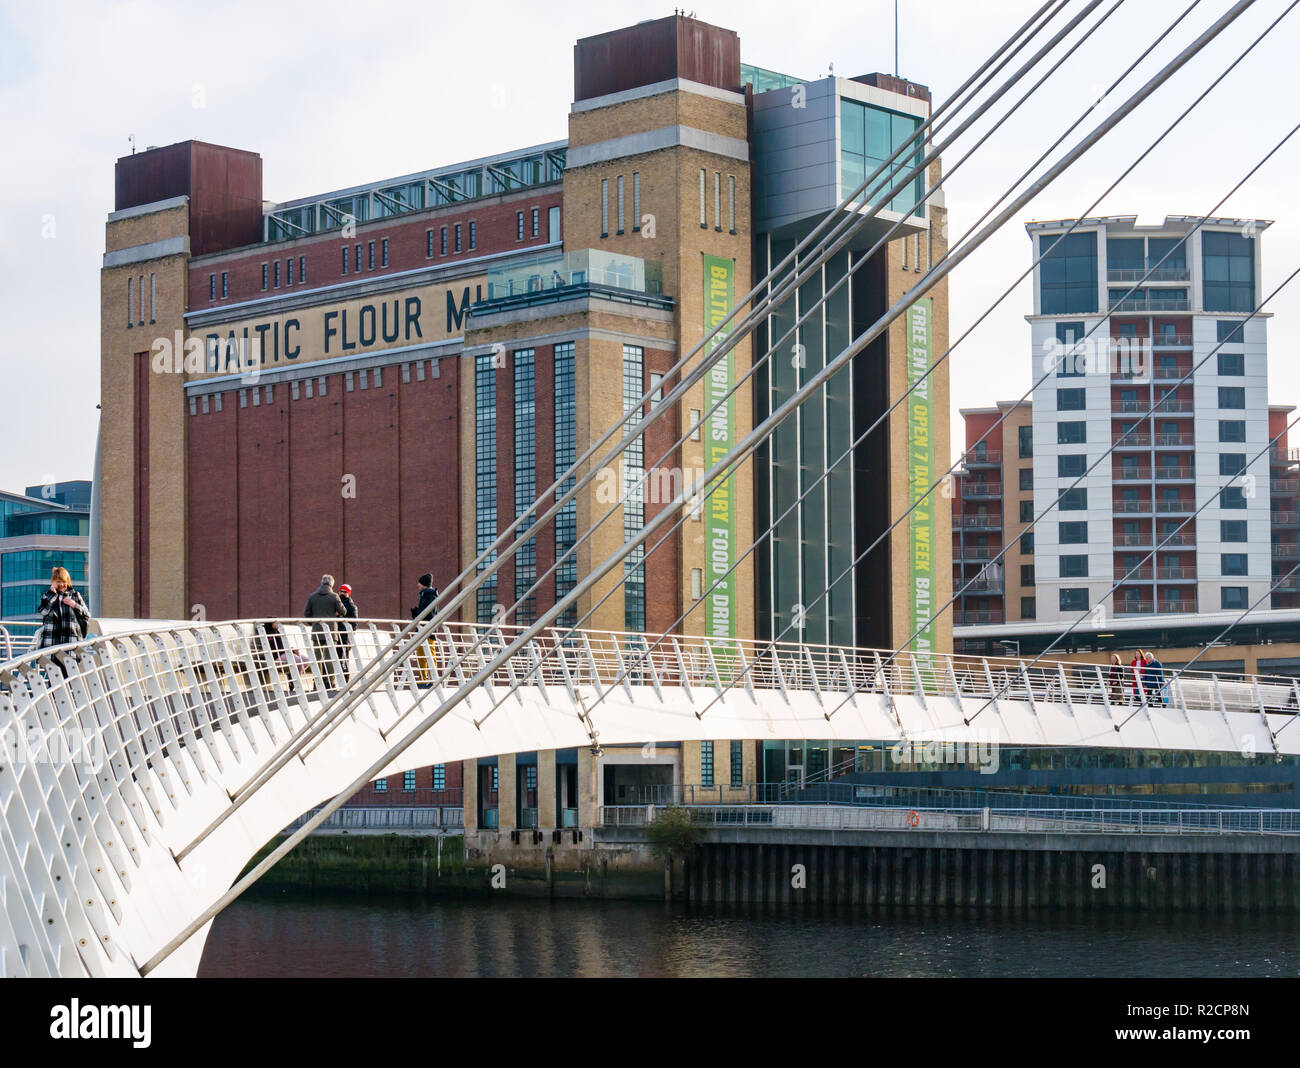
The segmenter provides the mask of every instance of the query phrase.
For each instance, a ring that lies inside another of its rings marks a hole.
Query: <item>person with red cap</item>
[[[337,623],[339,653],[344,685],[349,681],[351,667],[350,660],[352,648],[352,632],[355,625],[348,622]],[[358,609],[352,598],[352,587],[344,582],[336,588],[345,611],[346,620],[358,619]]]

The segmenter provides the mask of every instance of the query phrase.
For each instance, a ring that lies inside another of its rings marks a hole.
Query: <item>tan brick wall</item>
[[[135,502],[135,353],[152,351],[156,338],[174,339],[175,331],[183,329],[187,300],[187,256],[182,254],[101,270],[101,423],[100,546],[101,616],[110,617],[135,615]],[[149,371],[149,529],[148,533],[150,601],[145,614],[156,617],[189,618],[185,597],[186,496],[183,374]],[[106,249],[116,251],[187,234],[188,211],[184,206],[106,224]],[[139,293],[132,328],[126,326],[127,279],[144,279],[145,325],[139,325]],[[156,294],[153,323],[148,322],[152,274]]]

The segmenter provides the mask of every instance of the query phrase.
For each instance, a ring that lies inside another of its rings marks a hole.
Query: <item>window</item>
[[[633,172],[633,191],[632,228],[634,232],[640,231],[641,210],[640,187],[640,177],[639,172]]]
[[[299,257],[299,283],[301,284],[306,282],[306,268],[305,255]]]
[[[1254,307],[1254,262],[1255,240],[1242,234],[1224,231],[1204,231],[1202,237],[1203,273],[1203,302],[1206,312],[1251,312]]]
[[[1061,611],[1086,611],[1088,607],[1088,592],[1086,588],[1062,588],[1059,592],[1059,607]]]
[[[548,240],[551,242],[558,242],[562,239],[561,228],[561,209],[557,206],[553,206],[548,209]]]
[[[701,741],[700,746],[701,774],[701,786],[714,786],[713,749],[713,741]]]
[[[403,789],[407,791],[412,791],[416,789],[416,774],[414,770],[408,770],[403,773]]]
[[[1033,456],[1033,442],[1032,425],[1026,425],[1018,428],[1018,436],[1019,454],[1020,458],[1029,458]]]
[[[1084,555],[1063,555],[1059,557],[1060,563],[1060,578],[1067,578],[1088,577],[1088,557]]]
[[[454,251],[459,254],[462,250],[462,224],[455,224],[454,229]]]
[[[280,276],[281,272],[280,267],[280,261],[276,260],[274,263],[273,276],[273,288],[279,288],[281,284],[281,280]]]
[[[347,274],[349,270],[349,248],[345,245],[342,249],[342,273]]]
[[[1022,555],[1032,555],[1034,552],[1034,535],[1032,531],[1024,533],[1020,537],[1020,551]]]
[[[699,568],[691,568],[691,599],[698,601],[703,595],[703,570]]]
[[[448,250],[448,229],[446,226],[442,226],[440,232],[440,255],[446,256]]]
[[[1023,468],[1019,470],[1019,490],[1025,490],[1032,491],[1033,487],[1033,468]]]
[[[228,272],[223,271],[221,274],[221,295],[223,299],[228,297]]]
[[[728,197],[729,213],[729,233],[736,234],[735,217],[735,176],[733,175],[728,177],[729,187]]]
[[[1218,390],[1219,408],[1224,409],[1245,409],[1245,394],[1244,387],[1221,387]]]
[[[1248,572],[1248,556],[1244,553],[1223,553],[1221,557],[1221,575],[1226,576],[1246,576]]]
[[[700,228],[707,228],[706,205],[706,169],[701,169],[699,173],[699,193],[700,215]]]
[[[1022,619],[1031,620],[1036,618],[1036,597],[1022,597],[1020,602],[1021,606],[1021,615]]]
[[[261,265],[261,288],[264,292],[268,287],[269,266],[266,262]],[[346,249],[344,251],[346,257]],[[346,264],[344,269],[346,272]]]
[[[216,299],[216,276],[215,273],[210,275],[210,292],[209,297],[210,301]],[[141,302],[143,305],[143,292],[141,292]]]
[[[1246,438],[1245,431],[1246,425],[1244,420],[1219,420],[1219,442],[1245,442]]]
[[[433,788],[438,791],[446,788],[446,771],[445,764],[438,764],[433,766]]]
[[[609,230],[608,222],[609,218],[608,191],[608,179],[601,179],[601,237],[607,237]]]
[[[1061,496],[1059,506],[1060,511],[1073,510],[1087,510],[1087,490],[1083,487],[1066,490]]]
[[[468,249],[472,251],[476,249],[476,220],[470,220],[468,224]]]
[[[515,518],[522,516],[530,509],[536,494],[535,352],[531,347],[513,351],[514,413],[514,476]],[[515,622],[524,627],[535,622],[536,596],[529,593],[537,578],[536,538],[530,538],[515,555],[515,601],[521,602],[516,610]],[[535,520],[529,518],[522,523],[520,532],[527,530]]]
[[[382,778],[374,780],[374,790],[378,792],[388,791],[387,782],[386,778]]]
[[[624,537],[629,540],[639,532],[645,521],[645,503],[644,486],[638,486],[644,473],[644,438],[639,436],[629,443],[624,453],[624,491],[628,493],[624,506]],[[624,559],[624,584],[625,630],[638,633],[645,630],[645,545],[640,545]],[[637,408],[645,387],[644,368],[644,351],[643,347],[624,344],[623,349],[623,406],[625,414]]]
[[[539,209],[534,207],[531,211],[531,236],[535,238],[539,236],[540,224]],[[470,247],[473,247],[472,242]]]
[[[1022,564],[1020,568],[1020,584],[1023,586],[1031,586],[1035,585],[1035,565],[1031,564]]]
[[[375,267],[375,243],[373,240],[368,242],[368,269],[372,271]]]
[[[1220,507],[1224,509],[1247,509],[1247,504],[1242,487],[1225,487],[1220,494]]]
[[[360,272],[362,269],[362,245],[359,243],[354,246],[354,268],[356,272]]]
[[[524,238],[524,211],[516,211],[516,240],[521,242]],[[605,180],[602,180],[602,197],[604,197],[605,191]],[[601,226],[604,230],[604,221]]]
[[[923,209],[918,207],[924,194],[924,179],[919,174],[903,186],[900,179],[921,160],[924,149],[914,136],[922,122],[920,118],[841,98],[840,104],[841,124],[840,197],[854,195],[869,177],[898,151],[898,159],[887,168],[886,175],[855,197],[856,204],[864,204],[868,194],[874,198],[872,203],[903,214],[922,214]],[[897,186],[899,190],[888,202],[881,204],[884,192]]]
[[[732,740],[730,744],[731,772],[731,786],[743,785],[743,742]]]
[[[432,258],[434,246],[434,232],[432,228],[426,232],[427,247],[426,254],[426,258]]]
[[[559,480],[573,464],[576,458],[576,418],[574,364],[575,343],[567,342],[554,345],[554,479]],[[573,590],[577,581],[577,563],[576,554],[564,559],[565,553],[576,544],[577,498],[565,502],[555,518],[554,535],[555,551],[554,558],[558,563],[555,579],[555,596],[558,601]],[[576,606],[569,606],[556,619],[562,625],[572,626],[577,620]],[[575,484],[571,477],[561,486],[561,495]]]
[[[1057,322],[1055,329],[1057,344],[1057,353],[1059,361],[1056,369],[1057,377],[1082,377],[1086,369],[1086,362],[1081,358],[1083,355],[1081,343],[1084,336],[1084,322]]]
[[[1058,542],[1063,545],[1070,544],[1087,544],[1087,522],[1070,521],[1058,523]]]
[[[1062,389],[1057,391],[1058,411],[1081,411],[1085,409],[1085,391],[1082,387],[1075,389]]]
[[[289,257],[286,261],[286,284],[290,286],[294,284],[294,262],[293,257]]]
[[[1247,542],[1247,520],[1220,520],[1220,540],[1225,543],[1232,542]]]
[[[149,322],[154,323],[156,319],[156,274],[150,273],[150,317]]]
[[[1218,372],[1219,376],[1244,376],[1244,353],[1227,353],[1221,352],[1217,354]]]
[[[1042,258],[1038,268],[1039,273],[1041,313],[1045,315],[1060,314],[1097,313],[1098,305],[1097,235],[1094,231],[1065,235],[1040,235],[1039,240],[1039,253]]]
[[[1086,456],[1082,454],[1069,454],[1065,455],[1058,455],[1058,478],[1075,478],[1084,475],[1086,467]]]
[[[128,289],[127,293],[128,299],[128,305],[127,328],[134,328],[133,306],[134,284],[134,276],[128,278]]]
[[[496,401],[496,369],[493,364],[493,353],[479,354],[475,359],[475,444],[476,478],[475,515],[476,556],[489,550],[497,536]],[[496,583],[490,579],[479,587],[476,610],[477,622],[492,623],[496,601]],[[483,563],[493,562],[491,556]]]
[[[382,239],[382,245],[381,266],[385,267],[389,265],[389,243],[388,239]],[[472,237],[471,239],[471,249],[473,246]]]
[[[662,384],[664,377],[663,373],[651,372],[649,378],[651,393],[651,406],[652,408],[662,402],[663,396]]]
[[[1086,442],[1086,425],[1084,421],[1060,422],[1057,427],[1058,435],[1058,444],[1080,444]]]
[[[1019,503],[1019,520],[1022,522],[1032,522],[1033,518],[1033,504],[1032,500],[1021,500]]]
[[[714,177],[714,208],[715,230],[721,232],[721,176],[720,172],[715,172]]]
[[[1248,594],[1248,587],[1230,587],[1226,586],[1221,588],[1221,608],[1225,610],[1244,609],[1248,606],[1247,598]]]
[[[1218,343],[1227,343],[1238,344],[1244,342],[1244,322],[1235,320],[1216,320],[1216,339]]]
[[[617,234],[622,234],[625,230],[624,191],[624,177],[620,174],[617,178]]]

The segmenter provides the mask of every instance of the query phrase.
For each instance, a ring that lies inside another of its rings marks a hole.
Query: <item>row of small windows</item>
[[[615,178],[616,192],[616,235],[621,235],[626,231],[625,208],[625,176],[619,175]],[[641,232],[641,180],[639,172],[632,172],[632,232]],[[609,179],[601,179],[601,237],[608,237],[610,229],[610,208]]]
[[[1059,591],[1059,609],[1064,612],[1085,612],[1089,610],[1088,588],[1064,588]],[[1224,610],[1248,608],[1248,588],[1239,586],[1225,586],[1220,589],[1220,607]],[[1117,600],[1117,610],[1124,611],[1127,604],[1140,599],[1140,595],[1135,591],[1130,591],[1129,595]],[[1177,610],[1182,603],[1180,596],[1175,590],[1169,590],[1165,597],[1172,610]]]
[[[366,269],[371,270],[376,269],[376,241],[368,241],[367,249]],[[351,271],[354,273],[362,271],[362,244],[358,243],[354,247]],[[380,267],[389,267],[389,239],[381,239],[380,244]],[[341,251],[342,259],[342,274],[348,274],[350,270],[349,246],[343,246]]]
[[[433,789],[438,790],[445,789],[445,765],[440,764],[433,767]],[[408,770],[403,773],[403,790],[412,791],[416,789],[416,771]],[[387,778],[374,779],[373,788],[376,792],[386,792],[388,788],[388,782]]]
[[[277,260],[261,264],[261,289],[265,291],[271,288],[281,288],[281,261]],[[291,286],[295,284],[295,257],[289,257],[283,261],[285,284]],[[306,256],[298,256],[297,261],[297,283],[301,284],[306,282]],[[222,297],[226,298],[227,290],[226,273],[222,272]]]
[[[454,240],[450,246],[455,253],[465,252],[464,237],[468,236],[468,250],[472,251],[477,248],[477,235],[476,220],[470,220],[466,223],[441,226],[438,230],[438,255],[446,256],[449,251],[449,232]],[[426,233],[426,258],[434,257],[435,229],[429,229]]]
[[[1062,421],[1057,424],[1057,444],[1087,444],[1086,421]],[[1242,420],[1218,420],[1218,441],[1228,443],[1242,443],[1246,441],[1246,422]],[[1226,409],[1244,409],[1245,405],[1243,387],[1220,387],[1219,396],[1220,407]]]
[[[715,761],[714,742],[705,740],[701,745],[701,785],[708,787],[721,784],[715,783]],[[743,742],[734,740],[730,742],[729,759],[730,785],[738,786],[743,784]]]
[[[128,277],[127,296],[127,329],[145,325],[145,277],[141,275],[137,277]],[[156,320],[156,275],[151,273],[149,277],[149,295],[148,299],[149,315],[148,323],[153,324]]]
[[[723,231],[722,218],[722,172],[714,172],[712,186],[714,229],[719,232]],[[706,169],[700,169],[699,177],[700,211],[699,222],[702,229],[708,229],[708,173]],[[727,175],[728,233],[736,234],[735,217],[735,176]]]

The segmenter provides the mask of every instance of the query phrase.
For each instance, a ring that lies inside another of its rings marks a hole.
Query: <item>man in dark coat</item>
[[[412,610],[412,618],[420,617],[422,626],[437,613],[433,607],[425,614],[425,609],[435,602],[438,596],[438,591],[432,584],[432,574],[426,573],[419,577],[418,582],[420,587],[416,606]],[[427,646],[416,651],[412,661],[416,675],[417,685],[421,688],[431,688],[436,658],[433,652],[433,646],[431,641]]]
[[[354,628],[354,624],[345,621],[337,624],[339,641],[339,653],[343,680],[346,684],[350,677],[350,660],[352,645],[352,632]],[[351,586],[345,583],[338,586],[338,593],[345,612],[346,620],[354,620],[358,618],[358,609],[351,596],[352,592]]]
[[[334,577],[327,574],[322,576],[320,587],[308,598],[303,616],[312,619],[336,619],[345,617],[346,611],[342,602],[334,589]],[[335,688],[333,636],[334,628],[332,624],[314,623],[312,636],[313,648],[321,682],[327,692]]]

